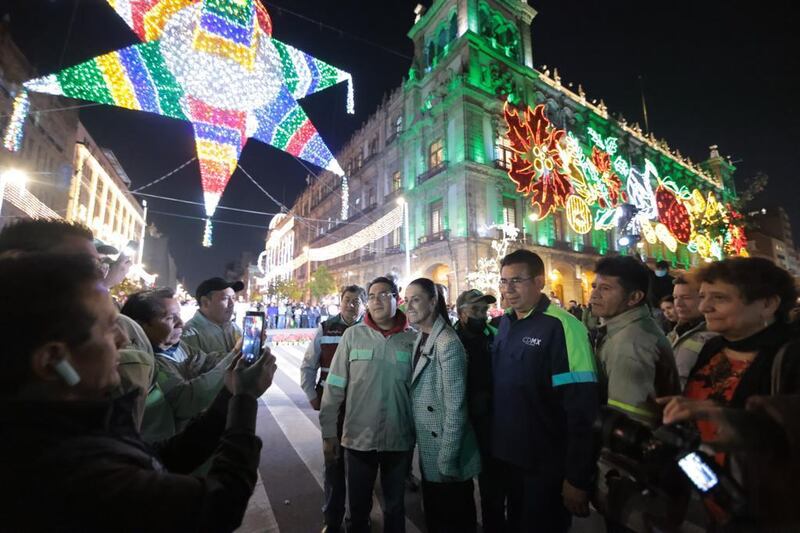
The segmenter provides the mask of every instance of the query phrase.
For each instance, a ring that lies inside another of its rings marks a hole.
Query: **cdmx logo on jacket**
[[[529,346],[541,346],[542,340],[542,339],[534,337],[523,337],[522,340],[523,343]]]

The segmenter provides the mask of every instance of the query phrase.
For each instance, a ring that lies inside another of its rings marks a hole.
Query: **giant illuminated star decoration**
[[[249,138],[256,139],[341,176],[344,172],[296,100],[344,81],[348,81],[348,112],[353,113],[352,76],[273,38],[271,20],[265,8],[257,0],[106,0],[143,42],[93,59],[53,74],[29,81],[23,85],[31,91],[60,95],[166,116],[191,122],[193,126],[204,194],[206,214],[211,217],[235,168],[243,148]]]

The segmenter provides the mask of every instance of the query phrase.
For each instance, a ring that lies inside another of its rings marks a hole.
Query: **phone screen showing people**
[[[264,326],[264,314],[256,312],[248,312],[244,319],[242,351],[244,360],[247,364],[251,364],[257,360],[261,351],[261,343],[262,333]]]

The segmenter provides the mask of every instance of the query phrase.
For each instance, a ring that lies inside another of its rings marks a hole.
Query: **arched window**
[[[456,40],[458,32],[458,23],[455,11],[450,18],[449,29],[449,42],[453,43],[452,42]]]

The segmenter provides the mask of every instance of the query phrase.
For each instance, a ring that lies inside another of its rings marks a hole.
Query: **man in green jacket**
[[[191,319],[186,322],[182,337],[183,341],[193,349],[207,353],[231,351],[242,335],[241,327],[231,321],[233,315],[236,298],[235,293],[243,290],[244,286],[242,281],[229,282],[221,278],[217,277],[203,281],[198,287],[195,295],[199,308]]]
[[[660,418],[660,411],[654,401],[656,397],[668,396],[681,393],[676,366],[671,347],[663,332],[652,316],[646,300],[650,275],[647,267],[632,257],[609,257],[600,260],[595,267],[596,277],[590,299],[593,313],[603,320],[595,342],[595,350],[605,375],[609,405],[640,421],[652,426],[657,425]]]
[[[222,388],[225,371],[241,348],[239,341],[229,353],[220,352],[207,354],[191,347],[180,340],[183,326],[180,316],[180,305],[170,288],[162,288],[140,292],[129,296],[121,312],[140,324],[153,347],[157,367],[155,381],[147,397],[141,431],[144,440],[154,442],[171,437],[182,430],[188,422],[209,407]]]
[[[410,466],[414,444],[414,426],[410,395],[412,350],[417,335],[408,329],[405,315],[397,309],[398,289],[392,280],[381,276],[372,281],[368,288],[367,309],[363,322],[350,327],[343,334],[337,348],[325,383],[320,412],[320,423],[326,462],[333,462],[344,451],[352,533],[365,533],[369,531],[369,518],[374,484],[379,468],[384,499],[384,532],[405,532],[404,488],[406,476]],[[346,402],[341,441],[336,435],[340,408]]]

